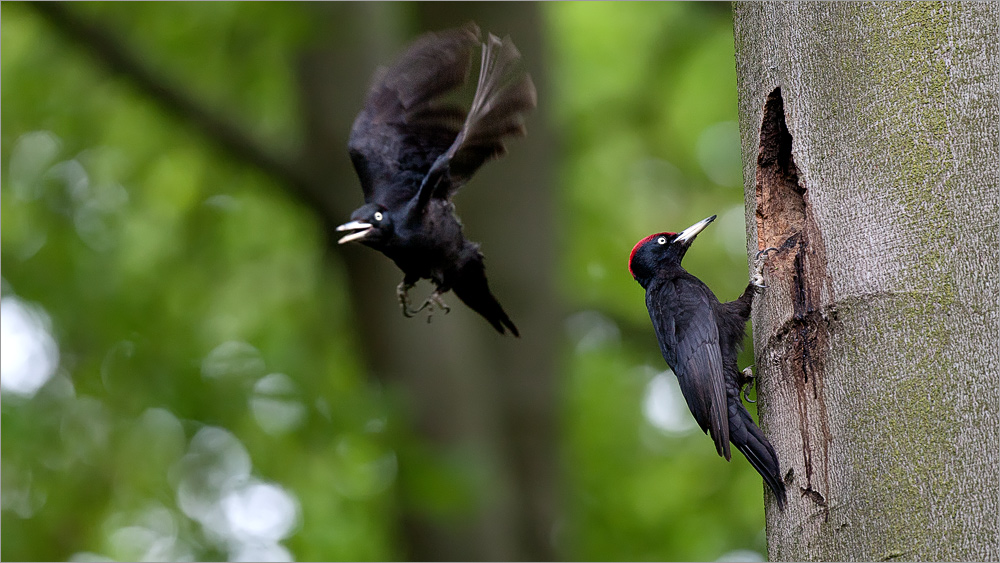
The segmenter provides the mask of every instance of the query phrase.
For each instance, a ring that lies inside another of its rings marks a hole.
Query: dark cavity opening
[[[774,284],[772,291],[780,287],[787,288],[788,295],[780,297],[791,302],[790,318],[771,320],[780,325],[769,338],[768,346],[775,354],[778,371],[777,380],[794,385],[794,404],[784,406],[793,408],[801,440],[803,471],[801,475],[790,472],[787,477],[797,481],[803,494],[823,509],[828,518],[827,494],[829,487],[829,445],[831,439],[823,388],[832,319],[836,317],[836,310],[825,311],[826,299],[832,295],[827,274],[823,240],[808,200],[808,190],[801,178],[792,154],[793,138],[787,126],[784,104],[780,88],[775,88],[766,98],[763,109],[756,177],[756,217],[759,248],[776,247],[782,250],[767,261],[771,275],[782,282]]]
[[[799,174],[792,155],[792,137],[786,125],[783,99],[779,87],[766,97],[761,128],[756,183],[756,215],[759,249],[770,247],[780,247],[787,243],[794,244],[794,236],[802,232],[805,221],[805,187],[800,183]]]

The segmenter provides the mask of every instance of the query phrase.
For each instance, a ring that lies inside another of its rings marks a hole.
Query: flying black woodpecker
[[[520,54],[509,38],[500,39],[489,33],[484,42],[476,24],[419,37],[390,67],[377,70],[363,107],[354,122],[348,142],[349,153],[362,187],[365,204],[351,215],[351,221],[336,228],[346,233],[338,242],[358,241],[387,255],[405,274],[396,291],[404,316],[411,316],[424,309],[450,311],[440,296],[451,290],[467,305],[481,315],[502,335],[508,329],[517,337],[518,330],[489,288],[480,246],[466,239],[451,198],[486,161],[504,155],[506,137],[525,135],[524,115],[536,106],[536,89],[521,65]],[[480,69],[476,90],[468,110],[442,99],[466,82],[475,48],[481,48]],[[408,291],[420,279],[430,279],[436,286],[432,294],[415,310],[409,306]]]

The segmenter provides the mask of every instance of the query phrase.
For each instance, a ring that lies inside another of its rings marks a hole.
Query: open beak
[[[358,221],[352,221],[341,225],[336,228],[336,231],[356,231],[342,237],[338,240],[338,244],[342,244],[364,238],[373,227],[373,225],[371,224]]]
[[[684,242],[689,243],[710,223],[716,219],[716,215],[713,215],[689,227],[680,233],[675,240],[675,242]]]

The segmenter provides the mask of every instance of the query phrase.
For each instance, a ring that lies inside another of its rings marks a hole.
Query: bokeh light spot
[[[284,374],[278,373],[272,373],[258,380],[254,387],[254,393],[249,400],[251,409],[255,420],[262,429],[269,434],[276,435],[284,434],[300,426],[304,420],[306,411],[305,407],[298,398],[298,390],[291,378]]]
[[[265,371],[265,364],[257,348],[247,342],[239,341],[228,341],[221,344],[211,351],[204,359],[201,366],[203,376],[211,378],[232,377],[242,378],[247,377],[256,377]]]
[[[643,414],[650,424],[667,433],[680,435],[688,433],[695,429],[695,422],[690,414],[676,378],[672,371],[668,370],[654,376],[650,381],[645,390],[643,402]]]
[[[277,485],[251,481],[240,487],[227,493],[221,501],[224,513],[229,522],[232,535],[241,542],[276,542],[288,536],[298,522],[299,507],[294,497]]]
[[[0,300],[0,386],[4,391],[31,398],[54,374],[59,364],[59,349],[50,332],[50,319],[41,307],[24,301],[16,297],[10,296]]]

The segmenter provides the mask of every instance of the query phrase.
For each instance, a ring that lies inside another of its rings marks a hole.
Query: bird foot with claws
[[[769,247],[769,248],[759,251],[754,258],[754,268],[751,277],[751,283],[756,287],[763,289],[767,287],[764,282],[763,269],[767,259],[768,254],[773,251],[777,251],[778,249],[774,247]]]
[[[410,312],[414,315],[426,309],[428,310],[427,322],[430,323],[434,313],[435,308],[442,310],[446,314],[450,313],[450,308],[443,300],[440,292],[436,290],[429,296],[419,308]]]
[[[741,372],[741,376],[739,380],[740,393],[745,401],[749,403],[755,403],[755,400],[751,400],[747,394],[754,386],[755,381],[755,377],[753,373],[752,367],[748,366]]]
[[[407,283],[404,279],[397,287],[397,297],[401,307],[404,317],[410,318],[415,314],[409,310],[410,302],[409,304],[408,291],[415,285]]]

